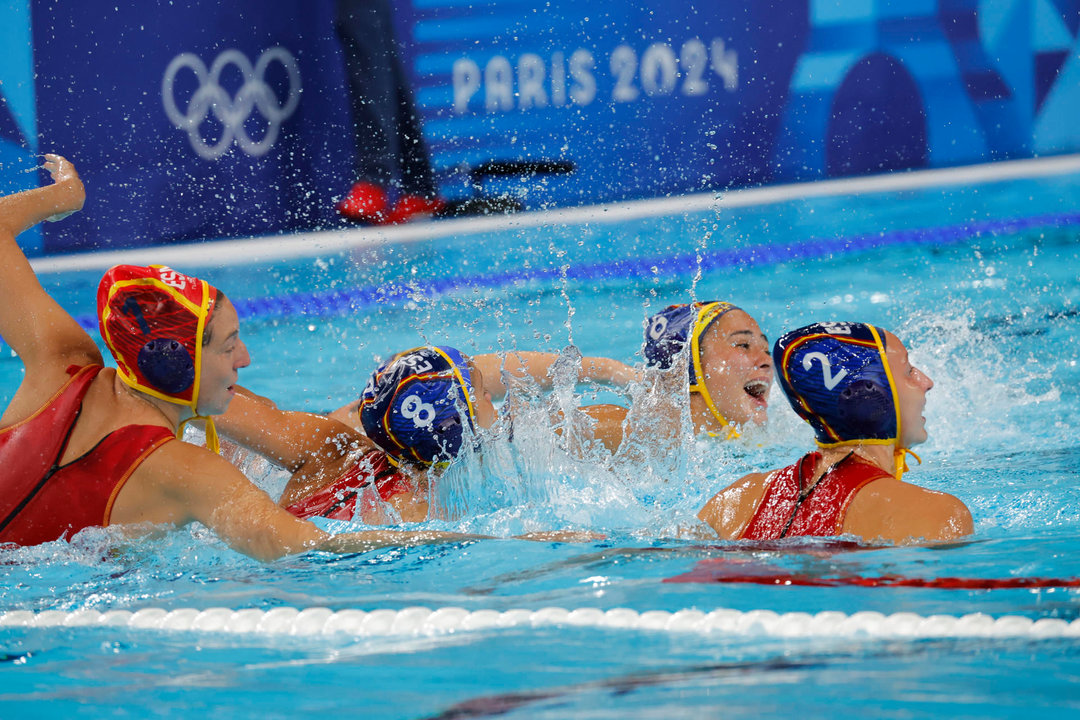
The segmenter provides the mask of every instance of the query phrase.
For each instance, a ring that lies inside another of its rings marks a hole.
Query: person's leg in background
[[[336,29],[343,51],[357,147],[357,179],[348,196],[337,204],[338,212],[352,220],[372,223],[403,222],[432,214],[443,205],[438,198],[430,163],[406,74],[399,57],[393,29],[392,8],[388,0],[337,0]],[[391,207],[391,188],[399,196]]]
[[[387,218],[388,223],[404,222],[432,215],[446,204],[439,197],[428,151],[408,76],[398,53],[394,53],[392,60],[392,72],[397,93],[398,108],[396,130],[401,173],[399,186],[403,194],[390,212]],[[376,0],[376,2],[388,2],[388,0]]]

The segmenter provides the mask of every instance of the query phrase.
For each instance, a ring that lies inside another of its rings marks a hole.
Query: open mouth
[[[764,380],[752,380],[744,385],[744,391],[752,398],[763,401],[766,400],[770,387],[770,383]]]

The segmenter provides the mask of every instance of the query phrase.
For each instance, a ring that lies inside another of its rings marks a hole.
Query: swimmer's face
[[[487,429],[493,426],[497,419],[497,412],[494,407],[492,396],[485,383],[485,379],[481,371],[473,363],[469,363],[469,368],[474,394],[475,421],[482,429]]]
[[[250,365],[250,358],[246,347],[239,337],[239,322],[237,312],[228,299],[223,297],[217,304],[206,330],[210,340],[202,349],[201,373],[197,408],[200,415],[218,415],[225,412],[235,392],[239,369]]]
[[[701,358],[705,384],[718,411],[730,422],[736,425],[763,425],[767,419],[768,398],[773,376],[769,342],[756,322],[744,310],[730,310],[707,329],[700,341]]]
[[[907,349],[897,336],[885,331],[886,356],[896,389],[901,425],[900,447],[908,448],[926,441],[928,436],[923,415],[926,399],[926,394],[934,385],[933,381],[924,373],[910,363]]]

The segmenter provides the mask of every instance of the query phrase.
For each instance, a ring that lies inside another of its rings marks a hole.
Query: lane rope
[[[815,637],[858,637],[912,639],[939,638],[1080,638],[1080,619],[1069,621],[1053,618],[1034,619],[1013,615],[996,617],[982,613],[925,616],[904,611],[888,615],[868,610],[849,614],[837,611],[777,613],[773,611],[718,609],[707,613],[692,609],[638,612],[632,609],[559,608],[470,611],[462,607],[385,609],[373,610],[314,608],[233,609],[220,607],[202,610],[194,608],[95,611],[88,609],[73,611],[9,611],[0,613],[0,629],[107,627],[125,627],[130,629],[275,636],[349,636],[358,637],[428,636],[519,628],[567,627],[780,638]]]

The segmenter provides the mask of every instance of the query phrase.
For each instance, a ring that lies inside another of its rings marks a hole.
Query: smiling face
[[[908,448],[926,441],[928,436],[923,415],[926,399],[926,394],[934,385],[933,381],[924,373],[910,363],[907,350],[899,338],[889,332],[885,332],[886,356],[896,390],[901,426],[899,442],[900,447]]]
[[[731,423],[737,425],[763,425],[767,419],[768,398],[772,382],[772,360],[768,341],[756,322],[744,311],[736,309],[726,313],[711,325],[700,338],[700,349],[704,383],[718,411]],[[695,404],[693,397],[692,402],[696,424],[718,423],[703,402]]]
[[[210,339],[201,349],[201,370],[197,411],[204,416],[219,415],[225,412],[235,392],[235,385],[238,379],[238,370],[250,364],[250,358],[246,347],[239,337],[239,320],[236,310],[224,296],[219,299],[205,333]]]

